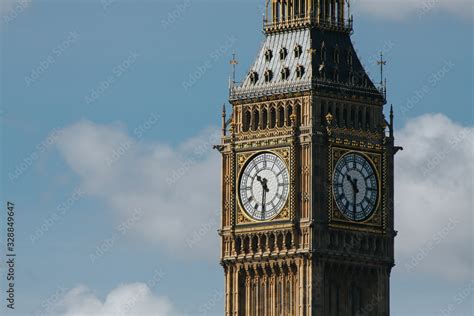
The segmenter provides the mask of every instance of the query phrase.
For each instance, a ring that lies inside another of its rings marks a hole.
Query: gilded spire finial
[[[230,63],[232,66],[232,80],[235,85],[236,64],[237,66],[238,62],[236,58],[236,54],[235,51],[233,51],[232,56],[233,56],[231,61],[230,59]]]
[[[332,126],[333,118],[334,118],[333,116],[329,111],[328,114],[325,116],[327,125],[326,128],[328,135],[331,136],[332,132]]]
[[[293,114],[290,115],[290,119],[291,125],[292,127],[296,127],[296,125],[297,115],[293,113]]]
[[[380,52],[380,59],[381,60],[377,61],[377,65],[381,66],[380,67],[380,86],[383,87],[383,71],[384,67],[387,63],[388,62],[383,59],[383,52]]]
[[[330,125],[331,125],[333,120],[333,116],[329,111],[328,113],[325,118],[326,118],[326,120],[329,126]]]

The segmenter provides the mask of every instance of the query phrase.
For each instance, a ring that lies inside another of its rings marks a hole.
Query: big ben
[[[231,82],[230,93],[231,115],[222,114],[222,143],[218,147],[222,155],[222,184],[221,261],[225,274],[225,315],[241,316],[310,315],[390,315],[390,275],[394,262],[394,221],[393,158],[399,147],[394,146],[393,111],[387,120],[382,113],[386,104],[385,88],[372,82],[361,64],[351,41],[353,29],[349,0],[267,0],[263,28],[265,39],[253,65],[241,83]]]

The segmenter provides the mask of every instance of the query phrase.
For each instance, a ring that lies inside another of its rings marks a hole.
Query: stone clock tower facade
[[[394,263],[393,157],[399,148],[394,146],[392,110],[387,121],[384,116],[385,94],[383,87],[376,87],[366,73],[351,42],[352,21],[347,0],[268,0],[264,27],[265,38],[260,51],[243,82],[230,84],[231,115],[227,117],[224,109],[222,119],[222,143],[217,147],[222,155],[222,221],[219,233],[222,240],[221,261],[225,274],[225,315],[243,316],[309,315],[389,315],[390,273]]]

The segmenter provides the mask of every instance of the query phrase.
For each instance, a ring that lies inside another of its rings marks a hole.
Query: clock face
[[[241,203],[248,215],[255,220],[261,221],[268,220],[278,215],[284,206],[288,198],[289,190],[289,175],[288,170],[284,162],[281,158],[274,154],[266,152],[256,156],[248,162],[241,174],[239,186],[239,192]]]
[[[374,211],[378,200],[378,182],[376,173],[371,163],[362,155],[355,153],[348,153],[340,158],[336,164],[333,179],[333,191],[335,200],[338,207],[345,217],[353,221],[363,221],[369,218]]]

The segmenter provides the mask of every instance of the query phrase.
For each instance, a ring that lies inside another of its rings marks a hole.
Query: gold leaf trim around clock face
[[[382,159],[382,154],[377,152],[361,151],[355,148],[347,148],[330,146],[329,172],[328,176],[331,184],[329,187],[329,212],[330,226],[335,227],[361,231],[382,232],[383,228],[383,220],[382,216],[384,215],[382,201],[383,187],[382,170],[383,172]],[[338,160],[343,156],[350,152],[354,152],[365,156],[373,165],[377,174],[378,188],[378,198],[377,205],[372,215],[366,220],[362,222],[352,221],[345,217],[338,208],[333,196],[333,186],[332,186],[334,167]]]
[[[251,218],[244,210],[241,204],[239,193],[239,184],[241,172],[249,160],[250,160],[255,156],[267,152],[278,155],[284,162],[288,170],[290,179],[292,174],[290,147],[278,147],[280,148],[275,148],[241,152],[237,152],[236,167],[236,186],[235,197],[237,201],[236,209],[237,217],[237,224],[253,224],[251,223],[260,224],[283,220],[289,220],[291,217],[290,203],[293,198],[290,193],[282,209],[275,217],[265,221],[259,221]],[[289,192],[290,192],[293,184],[289,182]]]
[[[273,220],[286,220],[290,218],[289,216],[289,212],[287,207],[284,207],[282,210]]]
[[[237,223],[239,224],[250,223],[251,221],[245,216],[240,212],[239,213],[239,214],[237,218]]]

